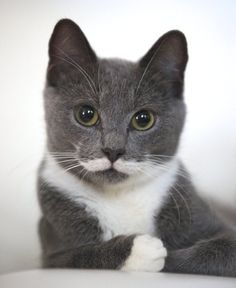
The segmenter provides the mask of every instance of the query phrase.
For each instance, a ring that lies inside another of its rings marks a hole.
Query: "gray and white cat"
[[[64,19],[57,23],[49,44],[49,61],[44,99],[47,130],[47,150],[39,170],[38,183],[38,194],[43,215],[40,224],[40,234],[43,252],[43,267],[62,267],[130,270],[155,272],[159,271],[236,276],[236,234],[223,224],[197,195],[187,172],[177,157],[178,144],[185,118],[185,106],[183,100],[184,73],[188,57],[185,35],[178,31],[171,31],[161,37],[141,60],[135,63],[116,59],[101,59],[97,57],[80,28],[73,21]]]

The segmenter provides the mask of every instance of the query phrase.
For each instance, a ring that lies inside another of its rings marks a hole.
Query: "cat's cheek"
[[[167,255],[167,251],[160,239],[146,235],[140,235],[135,238],[132,246],[131,253],[121,268],[122,271],[140,271],[153,272],[157,272],[161,271],[164,267],[165,263],[165,259]]]

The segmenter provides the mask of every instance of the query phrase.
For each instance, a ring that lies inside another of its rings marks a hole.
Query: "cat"
[[[186,111],[183,96],[185,70],[188,59],[187,42],[183,33],[176,30],[165,33],[137,63],[116,59],[102,59],[97,57],[79,26],[69,19],[62,19],[56,24],[49,43],[49,61],[44,96],[47,139],[47,148],[38,173],[38,197],[42,212],[42,217],[39,224],[39,230],[42,247],[42,267],[101,269],[118,269],[124,271],[171,272],[231,276],[236,277],[236,233],[222,222],[201,198],[197,194],[187,171],[177,156],[180,137],[184,125]]]

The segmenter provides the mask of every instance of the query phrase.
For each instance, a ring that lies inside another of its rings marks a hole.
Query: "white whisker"
[[[177,189],[175,185],[179,186],[180,187],[176,182],[173,186],[172,184],[172,188],[176,191],[183,201],[185,205],[189,215],[189,224],[191,224],[192,220],[191,215],[191,211],[186,199],[185,198],[183,194]]]
[[[66,62],[79,70],[80,73],[84,76],[87,81],[87,82],[92,90],[96,95],[96,89],[97,91],[96,86],[90,75],[86,72],[86,70],[82,68],[80,64],[73,59],[66,53],[61,49],[57,47],[54,47],[62,53],[65,57],[60,56],[56,55],[53,56],[57,58]]]
[[[67,172],[71,170],[82,166],[78,163],[79,164],[73,165],[65,169],[65,172]]]
[[[136,94],[137,94],[143,80],[149,69],[152,62],[156,56],[162,46],[166,41],[167,40],[163,40],[157,48],[155,52],[153,54],[151,58],[147,64],[141,77],[138,83],[136,90]]]
[[[178,219],[179,225],[181,221],[179,220],[181,220],[181,216],[179,206],[175,198],[174,197],[173,193],[171,192],[173,191],[170,191],[170,195],[175,204],[178,214]]]
[[[154,160],[150,160],[146,161],[148,162],[147,166],[148,165],[153,168],[157,166],[161,169],[166,170],[164,171],[168,171],[170,167],[169,166],[168,162],[164,162],[160,160],[154,159],[156,160],[152,159]],[[187,174],[184,170],[179,167],[177,172],[177,176],[178,175],[184,178],[188,179],[188,175]]]
[[[68,160],[58,161],[57,162],[58,164],[72,162],[78,162],[78,160],[76,159],[66,159]]]

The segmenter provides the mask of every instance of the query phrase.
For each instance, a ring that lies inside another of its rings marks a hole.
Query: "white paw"
[[[160,239],[152,237],[148,235],[140,235],[135,238],[133,244],[130,255],[125,262],[121,269],[123,271],[138,271],[157,272],[162,270],[164,266],[165,262],[165,258],[167,255],[167,251],[164,247],[162,242]]]

